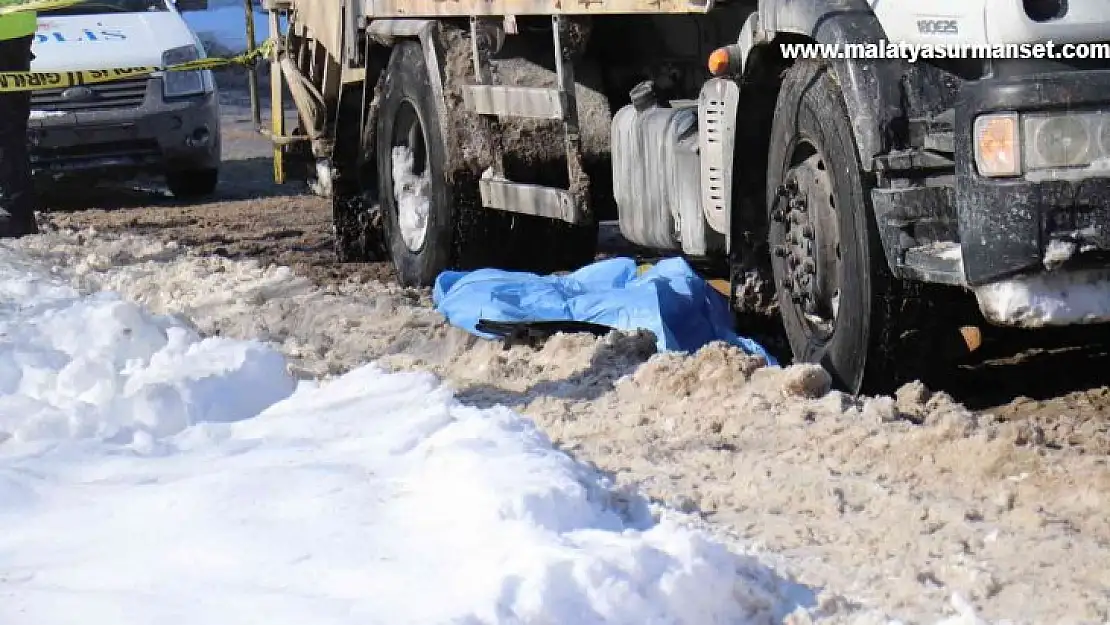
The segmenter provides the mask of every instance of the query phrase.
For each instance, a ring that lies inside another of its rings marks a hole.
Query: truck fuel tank
[[[697,102],[659,103],[650,80],[636,86],[631,93],[632,103],[621,108],[613,118],[611,135],[614,198],[617,204],[621,234],[635,244],[657,249],[681,250],[687,254],[700,255],[706,253],[707,225],[702,211],[700,187],[700,169]]]

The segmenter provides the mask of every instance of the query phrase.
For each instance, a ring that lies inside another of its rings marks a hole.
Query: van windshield
[[[169,10],[164,0],[85,0],[75,5],[39,11],[39,15],[85,15],[111,13],[156,12]]]

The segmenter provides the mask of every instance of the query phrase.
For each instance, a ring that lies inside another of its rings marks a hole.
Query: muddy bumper
[[[151,79],[133,87],[130,94],[112,83],[100,89],[103,93],[86,105],[68,106],[61,94],[37,93],[29,128],[32,169],[36,177],[48,178],[64,175],[126,176],[138,173],[162,174],[173,169],[187,170],[219,167],[220,158],[219,106],[216,93],[210,93],[172,100],[164,100],[159,79]],[[125,99],[121,94],[130,95],[130,100]]]
[[[992,323],[1029,327],[1110,322],[1110,71],[1078,71],[983,81],[964,86],[956,110],[957,214],[965,281],[975,290],[982,312]]]

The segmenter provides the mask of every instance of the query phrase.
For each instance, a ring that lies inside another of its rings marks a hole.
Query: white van
[[[217,185],[221,156],[218,94],[211,71],[168,72],[105,83],[33,91],[29,135],[32,165],[36,178],[86,177],[95,182],[109,178],[130,179],[142,173],[163,176],[171,192],[179,198],[196,198],[212,193]],[[207,0],[92,0],[78,5],[39,13],[32,70],[54,72],[168,65],[206,57],[205,47],[178,11],[207,9]]]

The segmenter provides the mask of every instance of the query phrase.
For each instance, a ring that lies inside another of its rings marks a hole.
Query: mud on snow
[[[203,333],[267,340],[280,347],[302,377],[329,376],[373,359],[392,369],[420,369],[438,373],[474,405],[505,404],[533,418],[561,447],[666,504],[702,515],[715,526],[786,556],[800,582],[828,589],[821,599],[827,622],[852,622],[861,606],[875,607],[907,622],[927,622],[952,611],[953,598],[975,608],[981,618],[1029,622],[1103,622],[1110,618],[1110,438],[1107,421],[1110,391],[1104,384],[1110,363],[1105,344],[1047,345],[1013,354],[995,346],[941,392],[914,382],[892,396],[854,399],[830,389],[828,376],[815,365],[771,368],[733,348],[712,345],[693,355],[656,354],[651,336],[557,336],[536,350],[483,341],[449,326],[432,310],[428,290],[404,289],[391,281],[392,271],[385,263],[338,265],[332,259],[329,204],[296,186],[274,187],[268,145],[253,134],[242,91],[229,89],[224,94],[225,167],[218,197],[210,202],[180,206],[152,185],[42,195],[44,234],[15,243],[86,290],[111,289],[158,312],[184,315]]]

